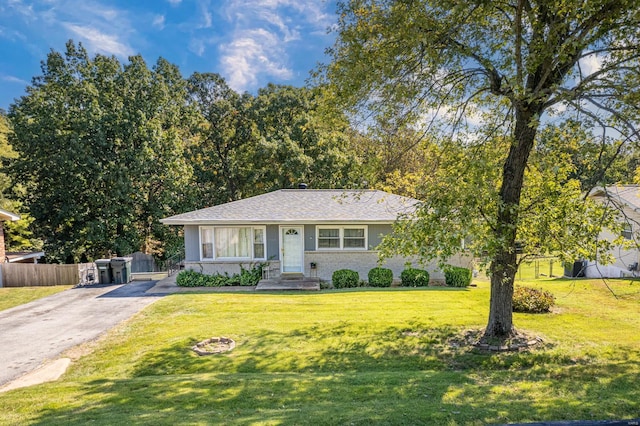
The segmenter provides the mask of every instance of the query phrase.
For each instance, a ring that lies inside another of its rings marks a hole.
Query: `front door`
[[[281,251],[282,257],[281,262],[282,268],[282,272],[303,272],[303,227],[288,226],[288,227],[280,227],[281,237]]]

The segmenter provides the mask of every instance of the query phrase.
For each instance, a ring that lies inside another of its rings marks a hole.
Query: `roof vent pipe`
[[[305,183],[299,183],[298,185],[298,189],[307,189],[308,187],[309,186]]]

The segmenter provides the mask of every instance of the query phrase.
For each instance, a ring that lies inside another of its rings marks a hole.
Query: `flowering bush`
[[[549,312],[555,303],[555,298],[550,292],[538,289],[527,287],[517,287],[514,289],[513,302],[513,312],[530,313],[540,313]]]

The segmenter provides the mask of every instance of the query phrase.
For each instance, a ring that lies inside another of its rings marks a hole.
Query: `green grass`
[[[0,424],[134,424],[226,424],[251,425],[308,424],[391,424],[466,425],[570,419],[598,420],[638,416],[640,405],[640,282],[609,281],[616,298],[601,281],[537,280],[526,284],[550,290],[558,300],[553,314],[514,314],[517,327],[544,337],[546,344],[528,353],[505,353],[490,355],[451,345],[450,339],[464,330],[482,328],[487,318],[489,293],[487,281],[478,281],[478,288],[364,289],[298,294],[211,293],[174,295],[163,298],[98,341],[94,351],[73,364],[65,376],[57,382],[16,390],[0,395]],[[200,357],[189,349],[196,342],[216,335],[234,338],[238,346],[228,354]]]
[[[0,311],[4,310],[30,302],[37,299],[57,293],[72,287],[70,286],[47,286],[45,287],[30,287],[8,288],[0,288]]]

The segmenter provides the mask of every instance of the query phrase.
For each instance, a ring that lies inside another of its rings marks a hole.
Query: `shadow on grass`
[[[299,328],[287,333],[262,332],[238,341],[234,351],[221,355],[200,357],[189,349],[199,339],[194,337],[150,352],[136,364],[131,379],[97,380],[76,384],[77,404],[44,407],[33,424],[243,424],[482,424],[548,420],[621,418],[637,415],[637,402],[640,398],[640,374],[634,360],[618,359],[611,361],[570,358],[548,346],[525,353],[484,354],[467,347],[452,346],[450,342],[461,330],[452,327],[428,328],[416,321],[407,328],[388,328],[384,332],[370,333],[364,327],[358,339],[352,338],[353,327],[345,324]]]
[[[217,293],[260,296],[284,295],[294,297],[332,294],[341,293],[347,294],[354,293],[387,292],[467,292],[477,289],[474,287],[457,287],[435,286],[427,287],[388,287],[384,288],[376,287],[366,287],[344,288],[341,289],[331,288],[322,289],[318,291],[305,290],[258,291],[246,289],[237,289],[221,287],[187,287],[188,291],[172,293],[170,294],[176,296],[181,296],[197,294],[208,294]]]

